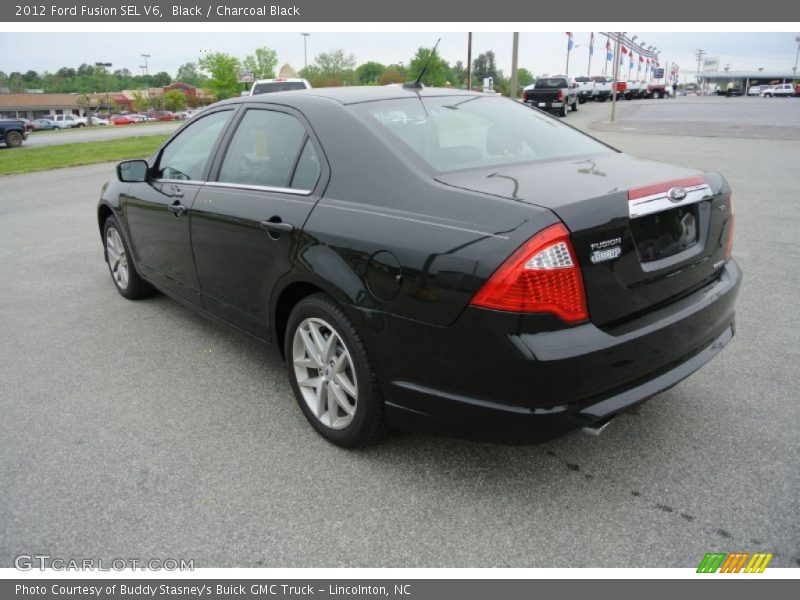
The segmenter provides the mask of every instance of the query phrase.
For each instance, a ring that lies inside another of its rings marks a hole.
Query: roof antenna
[[[440,42],[441,38],[440,37],[437,41],[419,74],[417,78],[414,82],[406,82],[403,84],[403,88],[408,89],[421,89],[425,86],[420,82],[425,73],[428,67],[431,60],[434,56]]]

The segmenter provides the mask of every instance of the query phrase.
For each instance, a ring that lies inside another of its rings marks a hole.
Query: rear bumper
[[[563,107],[566,103],[562,101],[540,101],[533,99],[527,100],[524,102],[534,107],[546,110]]]
[[[565,329],[555,329],[544,321],[470,307],[456,324],[449,327],[434,327],[386,315],[371,315],[367,329],[368,344],[386,394],[387,418],[391,425],[405,429],[430,431],[478,440],[511,443],[543,442],[612,417],[672,387],[711,360],[732,340],[734,333],[734,304],[742,276],[735,261],[728,261],[717,280],[688,296],[609,331],[588,323]],[[380,331],[373,330],[378,321]]]

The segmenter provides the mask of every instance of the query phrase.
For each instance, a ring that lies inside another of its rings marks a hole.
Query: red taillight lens
[[[564,97],[563,91],[562,90],[558,90],[557,95],[557,101],[562,101]]]
[[[553,313],[567,323],[571,323],[589,319],[581,273],[570,241],[568,229],[559,223],[546,228],[534,236],[510,256],[485,283],[472,300],[471,305],[503,311],[527,313]]]
[[[728,201],[728,206],[729,216],[727,226],[727,238],[725,243],[724,256],[726,260],[730,258],[732,254],[734,232],[735,216],[732,209],[732,195]]]

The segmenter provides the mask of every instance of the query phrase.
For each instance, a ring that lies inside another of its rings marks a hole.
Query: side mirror
[[[123,161],[117,165],[117,177],[122,182],[146,182],[149,168],[147,161],[140,159]]]

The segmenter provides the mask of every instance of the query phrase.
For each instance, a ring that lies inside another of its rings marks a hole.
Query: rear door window
[[[293,116],[279,111],[260,109],[251,109],[246,112],[233,137],[222,164],[218,178],[218,182],[273,188],[286,188],[295,187],[294,179],[306,186],[312,177],[315,184],[319,174],[319,165],[312,148],[306,152],[308,138],[305,128],[301,122]],[[296,164],[300,172],[295,169]]]

